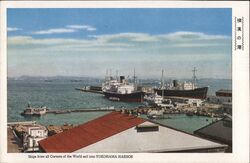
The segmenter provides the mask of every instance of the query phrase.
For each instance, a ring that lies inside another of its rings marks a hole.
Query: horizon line
[[[20,76],[7,76],[7,80],[9,78],[25,78],[23,77],[32,78],[58,78],[62,77],[69,78],[89,78],[98,79],[105,78],[105,76],[70,76],[62,75],[46,76],[36,76],[26,75],[22,75]],[[232,78],[227,78],[211,77],[200,77],[202,78],[198,78],[198,80],[201,79],[223,79],[232,80]],[[165,78],[172,79],[170,78],[181,79],[186,79],[190,78],[191,81],[192,79],[192,77],[163,77]],[[162,78],[159,76],[159,78],[155,77],[151,76],[153,77],[145,77],[142,76],[138,79],[158,79]],[[112,75],[112,77],[116,77],[116,75]],[[118,75],[118,77],[121,76],[123,75]]]

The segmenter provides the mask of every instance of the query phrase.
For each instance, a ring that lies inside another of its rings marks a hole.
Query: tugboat
[[[128,80],[125,79],[125,76],[120,76],[120,80],[116,79],[118,78],[114,79],[115,78],[111,77],[106,78],[106,80],[102,85],[102,91],[104,95],[107,99],[115,101],[134,102],[143,102],[145,93],[142,91],[137,89],[137,83],[135,75],[135,71],[134,73],[134,83],[129,83]]]
[[[27,109],[24,110],[21,114],[21,115],[26,116],[40,116],[46,114],[46,113],[48,110],[46,107],[36,108],[31,107],[29,103]]]
[[[208,87],[197,87],[196,84],[196,76],[195,72],[197,71],[195,68],[191,71],[193,71],[193,82],[191,83],[183,82],[185,83],[178,83],[178,81],[177,80],[173,80],[173,83],[167,84],[167,87],[165,87],[163,80],[163,71],[162,69],[162,74],[161,87],[154,90],[160,95],[164,94],[164,97],[174,96],[177,97],[183,97],[201,99],[205,99],[207,96]]]

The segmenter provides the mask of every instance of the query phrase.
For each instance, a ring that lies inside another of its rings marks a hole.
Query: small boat
[[[82,80],[71,80],[71,82],[82,82]]]
[[[31,107],[28,103],[28,108],[24,110],[21,114],[21,115],[26,116],[40,116],[46,114],[46,113],[48,110],[46,107],[36,108]]]
[[[44,80],[44,82],[52,82],[52,80]]]

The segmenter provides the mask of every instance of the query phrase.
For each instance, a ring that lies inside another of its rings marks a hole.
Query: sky
[[[7,9],[7,19],[8,45],[7,49],[8,61],[8,77],[16,77],[24,75],[33,76],[69,76],[104,77],[107,69],[111,69],[114,76],[116,71],[121,75],[133,75],[134,67],[139,78],[160,78],[162,68],[166,77],[187,78],[191,78],[193,66],[198,70],[196,75],[200,78],[224,78],[231,79],[232,58],[231,49],[231,36],[232,30],[231,23],[232,13],[231,9],[209,8],[211,9],[177,9],[173,8],[149,9],[142,8],[132,9],[127,8],[85,9],[29,9]]]

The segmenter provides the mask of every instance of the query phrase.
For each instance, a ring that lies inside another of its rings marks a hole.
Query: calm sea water
[[[140,103],[132,103],[116,102],[110,101],[106,99],[100,94],[88,93],[75,90],[75,88],[80,88],[87,85],[97,85],[101,83],[90,81],[72,82],[69,80],[58,80],[50,82],[46,82],[43,80],[34,80],[30,81],[26,80],[8,80],[8,109],[7,107],[8,122],[23,121],[28,121],[32,120],[36,121],[41,124],[46,125],[52,124],[57,125],[61,125],[65,123],[76,124],[80,124],[96,118],[103,115],[109,112],[84,112],[80,113],[60,114],[55,115],[53,114],[49,114],[39,117],[24,117],[19,114],[26,108],[28,103],[35,107],[45,106],[51,109],[61,109],[61,110],[69,108],[86,108],[105,107],[114,106],[115,108],[119,108],[123,107],[128,108],[132,108],[141,105]],[[194,117],[188,117],[185,115],[173,115],[171,119],[156,120],[159,122],[188,132],[191,132],[212,122],[213,119],[210,118],[193,116]],[[231,80],[204,80],[201,85],[210,85],[210,90],[209,94],[214,94],[215,91],[219,89],[231,89]]]

